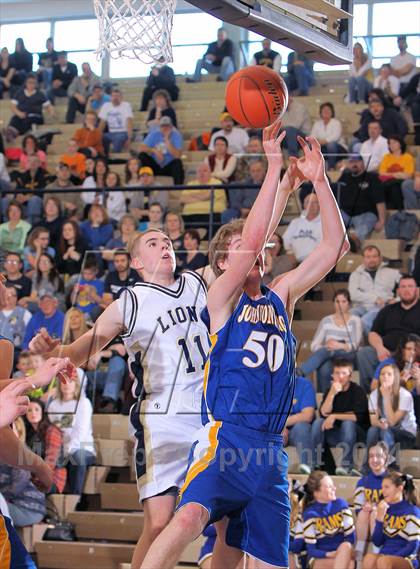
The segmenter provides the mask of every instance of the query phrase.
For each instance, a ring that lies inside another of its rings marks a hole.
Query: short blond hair
[[[163,231],[159,229],[155,229],[151,228],[141,232],[136,232],[132,235],[128,244],[128,250],[130,254],[131,259],[133,259],[136,255],[136,250],[140,242],[142,237],[147,234],[153,232],[158,232],[164,235],[169,238],[167,234]]]
[[[209,263],[216,277],[220,276],[223,273],[218,264],[226,259],[228,252],[228,248],[233,236],[242,234],[243,228],[245,223],[245,219],[235,219],[219,228],[211,242],[209,248]]]

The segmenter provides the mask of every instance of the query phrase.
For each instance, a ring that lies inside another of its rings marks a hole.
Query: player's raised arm
[[[282,157],[280,145],[286,133],[279,134],[281,122],[277,121],[264,130],[263,143],[268,163],[267,173],[261,188],[243,227],[242,235],[232,239],[229,245],[229,255],[218,267],[224,272],[216,279],[209,292],[208,307],[212,321],[212,328],[222,325],[230,315],[234,305],[241,292],[247,276],[253,267],[267,240],[272,223],[273,213],[275,208],[276,198],[279,188],[279,180],[282,161]]]
[[[271,288],[276,291],[288,306],[293,306],[295,302],[331,271],[338,261],[350,248],[341,214],[331,189],[325,170],[325,164],[319,143],[314,137],[307,137],[307,142],[298,136],[301,147],[305,155],[297,161],[296,165],[304,177],[312,182],[319,200],[322,229],[322,241],[306,259],[295,269],[279,277],[273,281]]]

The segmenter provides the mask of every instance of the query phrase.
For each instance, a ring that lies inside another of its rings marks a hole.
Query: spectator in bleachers
[[[412,333],[420,335],[420,306],[418,289],[414,277],[407,275],[402,275],[396,292],[400,300],[386,306],[379,311],[368,337],[369,345],[360,349],[358,353],[358,367],[360,375],[360,383],[368,394],[370,391],[371,381],[378,363],[390,357],[392,352],[396,350],[402,334],[406,335]]]
[[[224,28],[220,28],[217,32],[217,41],[209,44],[205,53],[202,59],[197,60],[196,68],[193,78],[187,78],[187,82],[197,82],[201,81],[201,75],[203,68],[210,74],[217,74],[217,81],[227,81],[235,70],[235,63],[234,44],[228,37],[228,33]]]
[[[35,136],[31,134],[27,134],[22,141],[22,152],[19,159],[19,166],[20,170],[27,170],[29,166],[29,157],[35,155],[39,157],[40,163],[40,167],[45,170],[47,170],[47,157],[45,152],[39,148],[38,140]]]
[[[248,215],[257,196],[266,174],[265,165],[263,161],[259,159],[251,162],[249,169],[250,178],[241,184],[257,185],[257,188],[235,188],[235,183],[227,190],[228,194],[229,207],[222,213],[222,223],[226,223],[235,218],[246,218]],[[220,144],[218,140],[216,144]]]
[[[390,62],[393,74],[399,79],[402,89],[412,78],[416,72],[416,60],[415,56],[407,51],[407,40],[405,35],[400,35],[397,40],[400,53],[392,58]]]
[[[97,114],[93,111],[87,111],[84,118],[84,122],[83,126],[76,130],[73,137],[77,144],[79,152],[83,154],[87,157],[95,158],[99,155],[104,155],[104,149],[102,139],[102,131],[96,126],[97,122]]]
[[[53,485],[49,492],[52,493],[63,493],[67,478],[67,473],[66,468],[62,466],[63,435],[60,429],[55,425],[50,422],[48,415],[45,410],[45,403],[39,399],[32,399],[28,407],[25,418],[26,434],[26,445],[43,459],[53,471]]]
[[[137,229],[137,221],[133,214],[125,214],[120,220],[118,224],[119,235],[116,237],[112,237],[106,244],[105,249],[102,254],[103,259],[109,262],[109,269],[111,270],[113,266],[112,262],[114,258],[115,250],[120,249],[128,251],[130,243]]]
[[[45,328],[52,337],[57,338],[61,338],[62,336],[64,320],[64,315],[58,308],[58,301],[54,294],[50,292],[45,292],[40,296],[39,303],[39,310],[33,315],[26,328],[25,335],[22,346],[24,349],[28,349],[29,342],[41,328]]]
[[[290,569],[307,569],[307,554],[303,532],[302,505],[304,494],[303,486],[298,481],[293,480],[289,482],[289,495],[291,507],[290,518],[290,531],[289,554],[289,565]]]
[[[124,191],[130,212],[138,221],[146,214],[145,205],[145,192],[139,189],[138,188],[142,185],[142,180],[148,184],[149,178],[152,178],[153,182],[151,185],[155,185],[153,170],[148,167],[141,168],[140,160],[136,157],[132,157],[127,160],[125,167],[125,181],[124,185],[128,188],[133,187],[137,189],[133,190],[128,190]],[[143,170],[143,176],[140,175],[140,169]]]
[[[77,66],[73,63],[68,61],[67,55],[67,51],[60,51],[57,56],[57,61],[53,66],[52,75],[51,88],[48,92],[48,96],[51,102],[54,103],[55,97],[67,97],[67,91],[74,78],[77,77],[78,73]]]
[[[270,247],[266,249],[266,254],[264,266],[264,275],[263,282],[268,285],[274,278],[291,270],[296,267],[296,261],[293,256],[286,254],[282,236],[276,232],[270,237]]]
[[[413,121],[414,125],[415,139],[414,143],[418,146],[420,145],[420,72],[414,75],[411,79],[401,90],[401,99],[405,101],[406,104],[411,111]]]
[[[369,470],[367,474],[359,479],[356,485],[353,502],[355,507],[356,515],[356,560],[360,561],[365,552],[367,541],[371,536],[376,516],[376,510],[377,506],[382,499],[382,481],[387,472],[387,467],[390,459],[388,446],[383,441],[371,445],[367,449],[367,462]]]
[[[418,376],[420,376],[420,337],[416,334],[408,334],[401,339],[394,354],[388,358],[379,363],[375,371],[371,386],[371,390],[377,389],[380,373],[383,367],[391,364],[396,365],[400,373],[401,386],[411,392],[415,386]]]
[[[415,445],[417,429],[413,399],[410,392],[400,385],[400,371],[394,363],[382,367],[379,377],[379,386],[369,394],[369,408],[371,424],[367,434],[367,443],[368,447],[380,440],[385,441],[391,450],[397,442],[403,448],[412,449]]]
[[[174,184],[183,184],[184,180],[184,168],[181,160],[183,144],[183,138],[181,133],[173,127],[172,120],[167,116],[163,116],[159,122],[159,129],[150,132],[139,146],[139,158],[143,166],[149,166],[155,175],[170,176],[174,179]]]
[[[149,229],[156,229],[163,230],[163,221],[164,211],[162,207],[159,202],[152,202],[149,206],[147,213],[148,221],[141,221],[138,227],[139,231],[145,231]]]
[[[372,537],[372,541],[378,552],[368,554],[364,557],[362,569],[411,569],[411,567],[418,567],[418,560],[419,542],[418,529],[420,514],[420,510],[417,506],[418,502],[416,489],[412,477],[398,472],[392,472],[385,475],[382,485],[382,493],[384,498],[379,504],[376,511],[376,520]]]
[[[271,48],[271,40],[267,38],[262,40],[262,50],[254,54],[251,60],[250,65],[262,65],[274,70],[278,73],[281,73],[282,58],[280,54]]]
[[[100,80],[93,72],[89,63],[85,62],[82,65],[82,75],[74,77],[68,88],[67,93],[69,98],[66,116],[66,123],[74,123],[77,112],[85,114],[87,101],[95,84]]]
[[[52,197],[59,198],[60,210],[63,209],[64,217],[69,218],[80,218],[83,212],[83,201],[82,203],[80,192],[65,192],[61,197],[59,193],[52,194],[47,191],[52,189],[57,190],[63,189],[67,190],[76,187],[72,181],[72,176],[69,164],[60,162],[57,166],[56,176],[54,180],[46,186],[45,190],[44,201]],[[54,217],[48,220],[56,226],[62,223],[61,218],[59,221]],[[56,238],[54,241],[57,242],[57,233]]]
[[[337,289],[334,294],[335,313],[321,319],[311,344],[311,350],[313,354],[299,367],[305,376],[316,371],[318,391],[326,393],[330,386],[334,363],[337,358],[344,358],[354,363],[356,356],[356,352],[363,340],[362,324],[359,316],[351,314],[351,298],[347,289]]]
[[[303,205],[303,211],[301,215],[291,221],[283,235],[283,240],[285,248],[287,252],[292,254],[299,264],[309,255],[322,240],[322,230],[318,197],[314,192],[305,197]]]
[[[112,301],[117,299],[122,288],[130,287],[140,281],[140,277],[134,270],[130,268],[130,255],[127,250],[118,250],[118,249],[113,252],[113,262],[114,270],[110,270],[107,274],[104,282],[103,303],[105,306],[109,305]]]
[[[78,378],[64,384],[59,381],[57,397],[49,403],[47,410],[50,421],[58,426],[63,431],[64,449],[64,458],[68,460],[67,466],[68,478],[68,489],[71,494],[82,494],[86,475],[87,467],[94,464],[96,456],[92,430],[92,405],[81,389]]]
[[[211,190],[201,189],[193,190],[182,190],[179,200],[182,206],[182,215],[187,226],[196,225],[201,223],[207,226],[209,222],[209,216],[211,205]],[[187,186],[204,185],[213,185],[217,186],[221,184],[220,180],[212,176],[208,163],[204,162],[197,167],[197,177],[189,182]],[[227,205],[226,194],[224,189],[215,189],[213,192],[214,197],[213,206],[214,222],[219,223],[221,214],[225,209]]]
[[[179,269],[183,271],[188,270],[194,271],[204,267],[208,264],[208,259],[206,255],[199,250],[201,241],[199,232],[195,229],[186,229],[184,233],[183,246],[184,251],[181,255],[179,253],[180,263]]]
[[[7,48],[3,47],[0,52],[0,99],[3,99],[3,95],[6,91],[10,91],[12,85],[12,81],[15,70],[12,64],[12,60]]]
[[[41,222],[34,226],[39,226],[43,227],[49,231],[51,244],[52,243],[58,244],[62,224],[64,220],[61,209],[61,202],[56,196],[50,196],[47,194],[44,200],[43,213]],[[59,183],[57,179],[58,187]]]
[[[326,102],[321,104],[319,109],[320,119],[314,122],[311,132],[311,136],[316,137],[321,145],[322,154],[323,152],[327,163],[328,169],[333,169],[338,161],[343,159],[343,154],[347,154],[347,150],[342,135],[342,125],[339,119],[335,118],[335,111],[334,106],[331,102]]]
[[[66,164],[70,167],[71,175],[80,180],[83,180],[85,177],[86,168],[85,163],[86,157],[83,153],[79,152],[77,140],[71,138],[68,142],[67,152],[66,152],[60,156],[60,162]]]
[[[388,208],[402,210],[403,206],[402,192],[401,187],[402,181],[413,178],[415,170],[415,162],[414,157],[409,153],[405,151],[407,147],[405,141],[397,135],[393,135],[388,138],[389,152],[383,158],[379,168],[380,179],[383,184]]]
[[[22,271],[23,267],[23,262],[20,254],[12,252],[8,252],[5,257],[4,262],[4,272],[8,283],[13,285],[17,291],[18,297],[18,301],[22,298],[30,295],[32,283],[30,279],[24,275]]]
[[[82,236],[87,244],[88,249],[95,250],[104,249],[107,244],[113,237],[113,227],[106,210],[102,205],[96,204],[92,204],[88,214],[88,219],[84,221],[80,224],[80,228]]]
[[[313,464],[323,465],[326,445],[342,447],[343,453],[341,466],[335,469],[336,475],[348,475],[355,472],[354,465],[354,447],[357,442],[364,442],[366,438],[366,432],[370,423],[367,397],[362,388],[352,380],[353,364],[349,359],[337,359],[334,363],[331,386],[324,396],[320,408],[320,417],[315,420],[312,426],[312,432],[311,436],[313,453]]]
[[[44,90],[48,92],[50,90],[52,81],[52,73],[54,64],[57,62],[58,56],[58,52],[54,48],[54,42],[52,37],[46,39],[46,52],[39,53],[38,66],[38,72],[39,82],[43,84]]]
[[[296,379],[293,406],[286,422],[286,427],[283,432],[284,446],[290,445],[296,447],[299,458],[299,472],[306,474],[310,474],[311,470],[310,465],[312,460],[311,439],[311,426],[314,419],[317,405],[315,390],[310,380],[297,374]]]
[[[86,105],[86,112],[94,111],[96,115],[98,115],[103,105],[111,101],[111,96],[104,91],[104,87],[99,83],[97,83],[93,86],[91,95],[88,98]]]
[[[23,215],[23,209],[21,204],[15,200],[8,203],[7,212],[8,221],[4,223],[0,224],[0,248],[6,251],[21,254],[23,251],[27,235],[31,227],[30,224],[22,219]]]
[[[42,199],[45,187],[48,182],[49,173],[42,168],[40,160],[37,155],[31,155],[28,160],[28,166],[26,170],[13,171],[11,175],[12,179],[12,185],[16,190],[14,197],[22,206],[25,218],[29,221],[30,224],[34,224],[40,221],[42,213]],[[1,199],[3,215],[5,218],[10,199],[7,196]],[[19,193],[19,189],[26,190],[38,190],[31,193]]]
[[[237,159],[237,165],[235,171],[235,180],[239,182],[246,180],[250,177],[249,170],[249,166],[252,161],[256,159],[263,160],[265,164],[265,168],[267,167],[266,160],[260,136],[256,135],[251,135],[249,139],[248,143],[245,149],[245,154]]]
[[[125,196],[123,190],[117,190],[119,191],[106,192],[105,199],[106,209],[109,215],[111,221],[114,227],[127,212]],[[110,171],[106,174],[105,184],[107,189],[121,188],[122,185],[120,177],[116,172]]]
[[[400,87],[400,83],[398,78],[394,75],[390,64],[385,63],[381,67],[377,76],[374,81],[374,88],[378,88],[383,91],[390,105],[399,106],[397,100],[399,93]]]
[[[310,87],[315,86],[315,79],[313,67],[313,61],[306,56],[303,52],[292,51],[288,56],[287,67],[287,74],[285,78],[287,86],[291,93],[298,91],[298,96],[308,96]]]
[[[22,38],[17,38],[15,42],[15,51],[11,55],[12,65],[15,70],[13,77],[13,84],[19,86],[23,85],[25,81],[29,74],[31,74],[33,66],[33,55],[26,48],[24,42]]]
[[[289,156],[298,156],[300,147],[298,146],[297,136],[305,137],[311,132],[311,119],[307,108],[290,96],[288,106],[282,120],[282,127],[286,132],[286,136],[283,142],[283,146],[287,148]]]
[[[228,151],[232,154],[245,154],[249,139],[247,131],[243,128],[235,125],[232,116],[227,112],[223,112],[220,117],[221,129],[213,133],[209,145],[209,151],[215,151],[215,142],[217,138],[224,137],[228,142]]]
[[[94,203],[102,204],[103,200],[103,193],[101,190],[106,187],[106,177],[109,171],[107,160],[103,158],[99,158],[95,160],[94,170],[92,175],[86,177],[83,182],[82,187],[88,189],[93,189],[97,188],[98,192],[85,191],[81,193],[81,198],[86,205],[90,205]]]
[[[153,95],[153,104],[149,112],[146,123],[148,130],[151,131],[159,128],[160,117],[167,116],[171,118],[173,126],[177,129],[177,119],[175,110],[171,105],[171,100],[168,92],[162,89],[155,91]]]
[[[352,512],[346,501],[336,497],[336,488],[330,476],[324,471],[315,471],[310,474],[306,483],[306,493],[303,503],[303,527],[304,537],[308,553],[308,566],[312,569],[355,569],[354,554],[355,530]]]
[[[32,277],[32,287],[30,297],[24,297],[19,301],[20,305],[25,307],[34,312],[40,304],[41,298],[46,294],[54,296],[58,302],[61,309],[64,305],[64,284],[58,272],[56,264],[53,257],[44,252],[39,257],[37,261],[34,273]]]
[[[237,162],[237,158],[228,152],[228,140],[223,136],[218,136],[214,141],[214,151],[207,156],[205,160],[211,171],[212,177],[220,180],[221,182],[226,183],[233,181]]]
[[[182,248],[183,244],[183,236],[185,228],[184,225],[184,221],[181,215],[173,211],[169,211],[166,215],[164,224],[163,229],[170,239],[175,253]]]
[[[71,294],[72,305],[79,309],[86,317],[91,316],[93,319],[93,314],[99,314],[99,308],[102,302],[102,297],[104,290],[104,281],[98,278],[98,266],[95,258],[88,257],[81,270],[80,277],[74,285]]]
[[[367,102],[367,97],[369,92],[372,87],[373,79],[372,61],[368,54],[364,52],[363,46],[358,42],[356,42],[353,47],[353,61],[349,69],[349,73],[350,77],[349,82],[349,103],[360,103]]]
[[[46,253],[52,257],[55,257],[55,252],[54,248],[50,246],[50,237],[49,232],[45,227],[39,226],[34,228],[33,228],[27,237],[27,242],[23,252],[24,272],[29,276],[31,276],[36,267],[41,254]]]
[[[0,154],[0,189],[6,191],[12,191],[10,176],[6,165],[6,159],[3,153],[1,151]]]
[[[103,142],[106,155],[108,155],[112,146],[112,151],[117,153],[121,152],[129,146],[132,137],[133,129],[133,113],[131,104],[127,101],[123,101],[123,95],[119,88],[113,88],[111,95],[111,101],[103,104],[99,112],[99,116],[100,122],[99,127],[103,134]],[[105,127],[108,127],[105,133]]]
[[[382,134],[382,128],[380,122],[376,120],[373,120],[368,123],[368,139],[363,142],[360,148],[360,155],[362,156],[367,172],[377,172],[384,155],[388,153],[388,141]]]
[[[404,209],[420,209],[420,151],[416,158],[416,166],[414,174],[412,178],[404,180],[401,185],[401,189],[403,197]]]
[[[21,306],[17,305],[18,299],[18,290],[10,283],[6,283],[7,290],[5,297],[5,304],[0,313],[0,327],[1,335],[12,341],[17,351],[21,349],[26,327],[32,316],[30,312]]]
[[[20,527],[29,526],[41,522],[46,514],[46,509],[45,496],[34,484],[31,480],[31,473],[27,470],[6,465],[7,464],[0,464],[0,491],[6,501],[12,521],[15,527]]]
[[[179,96],[179,88],[176,84],[176,78],[173,69],[167,65],[155,64],[152,68],[149,76],[146,82],[146,86],[143,92],[140,110],[142,112],[146,111],[155,91],[163,89],[170,94],[172,101],[177,101]]]
[[[86,243],[82,237],[79,226],[75,221],[68,220],[63,223],[60,236],[57,250],[58,266],[60,274],[74,275],[79,273],[84,260],[84,257],[87,247]]]
[[[5,136],[8,141],[14,140],[18,135],[22,135],[28,132],[34,124],[41,125],[44,123],[43,112],[45,108],[52,117],[54,109],[51,103],[43,92],[38,88],[36,76],[30,73],[25,80],[24,88],[18,90],[11,100],[12,113],[13,115],[6,130]]]
[[[164,190],[160,189],[161,184],[156,181],[152,168],[148,166],[142,166],[139,170],[140,186],[144,188],[143,196],[147,191],[148,197],[148,203],[157,202],[161,205],[164,210],[167,210],[169,203],[169,190]],[[134,208],[133,213],[138,217],[142,213]]]
[[[375,98],[369,102],[368,108],[362,112],[360,120],[360,127],[354,134],[357,140],[353,145],[353,150],[357,152],[360,151],[360,144],[369,138],[368,129],[368,124],[373,121],[378,121],[382,129],[382,135],[387,138],[396,135],[404,139],[408,132],[408,127],[406,121],[400,113],[394,109],[385,106],[384,99]]]
[[[386,214],[385,199],[383,188],[379,181],[377,176],[373,173],[366,172],[364,162],[360,155],[351,155],[349,158],[349,165],[348,169],[344,170],[337,182],[337,200],[346,227],[353,230],[353,236],[358,246],[368,237],[373,230],[379,231],[384,227]]]
[[[13,374],[13,378],[16,379],[27,377],[32,374],[31,359],[31,353],[27,350],[22,350],[19,354],[17,359],[16,368],[17,371]]]
[[[62,344],[66,345],[70,344],[79,338],[88,331],[89,327],[83,313],[78,308],[72,307],[67,310],[65,317],[63,333]]]
[[[361,317],[364,331],[366,334],[370,332],[374,319],[380,310],[394,299],[394,292],[397,286],[401,276],[398,270],[386,266],[382,257],[381,252],[377,246],[373,245],[369,245],[363,248],[363,264],[359,265],[350,275],[349,282],[349,292],[353,302],[353,306],[352,313]]]

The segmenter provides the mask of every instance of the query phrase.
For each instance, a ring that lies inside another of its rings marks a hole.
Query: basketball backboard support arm
[[[352,59],[353,0],[337,0],[333,3],[326,0],[187,0],[192,4],[222,20],[245,28],[271,40],[284,45],[300,53],[305,53],[310,59],[332,65],[337,64],[350,63]]]

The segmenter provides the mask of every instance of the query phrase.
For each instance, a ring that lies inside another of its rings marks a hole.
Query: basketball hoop
[[[176,0],[93,0],[95,12],[99,23],[99,45],[96,53],[101,59],[108,52],[110,56],[115,59],[123,57],[137,59],[146,64],[173,62],[171,36]]]

